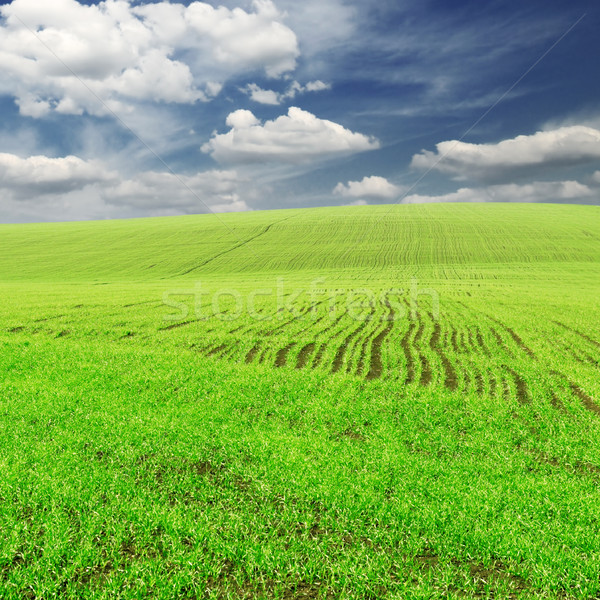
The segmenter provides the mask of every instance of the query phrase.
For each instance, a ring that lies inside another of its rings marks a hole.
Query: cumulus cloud
[[[302,94],[308,92],[316,92],[331,89],[331,85],[320,80],[310,81],[304,86],[297,81],[293,81],[285,92],[281,93],[273,90],[266,90],[254,83],[249,84],[241,90],[246,93],[252,100],[258,103],[270,105],[278,105],[287,100],[294,99],[298,94]]]
[[[411,165],[416,168],[425,169],[433,169],[451,175],[457,180],[474,179],[491,182],[524,175],[531,175],[547,169],[587,164],[600,158],[600,130],[585,126],[569,126],[547,131],[541,131],[533,135],[523,135],[494,144],[474,144],[457,141],[447,141],[437,144],[435,152],[425,150],[413,157]]]
[[[103,164],[97,161],[85,161],[75,156],[68,156],[61,158],[51,158],[44,156],[33,156],[26,158],[22,158],[13,154],[0,153],[0,188],[6,195],[19,200],[31,200],[43,195],[62,194],[81,189],[96,183],[113,181],[116,175],[108,170]]]
[[[402,192],[401,188],[389,182],[386,178],[378,176],[365,177],[360,181],[349,181],[346,185],[341,182],[334,188],[333,193],[342,197],[359,198],[390,199],[397,197]]]
[[[243,90],[253,101],[261,104],[272,105],[279,105],[281,101],[281,94],[275,91],[262,89],[257,84],[251,83],[246,86]]]
[[[143,172],[130,179],[122,181],[115,185],[106,187],[102,192],[102,196],[108,204],[149,211],[156,210],[174,210],[185,213],[201,213],[209,211],[220,213],[249,210],[248,204],[238,196],[240,181],[236,172],[212,170],[191,176],[177,175],[166,172]]]
[[[593,175],[592,178],[593,182],[599,184],[600,184],[600,171],[596,171]]]
[[[402,199],[405,204],[440,202],[521,202],[525,203],[546,202],[584,203],[589,204],[600,203],[600,194],[589,187],[577,181],[559,181],[557,182],[535,182],[523,185],[515,184],[495,185],[479,188],[462,188],[455,192],[447,194],[434,196],[415,194]]]
[[[105,114],[107,105],[111,110],[128,110],[136,100],[184,103],[208,100],[219,93],[223,82],[236,74],[262,70],[269,77],[279,77],[294,69],[299,52],[297,39],[293,31],[282,22],[283,18],[271,0],[253,0],[251,10],[216,8],[205,2],[192,2],[189,6],[165,1],[135,6],[125,1],[106,0],[95,5],[84,5],[74,0],[56,0],[50,3],[37,0],[14,0],[0,8],[0,68],[3,74],[0,93],[14,96],[23,115],[39,118],[53,111],[69,114]]]
[[[0,153],[0,198],[5,206],[11,205],[16,213],[22,211],[16,205],[38,208],[40,214],[48,213],[46,218],[66,217],[65,210],[69,210],[78,218],[99,218],[115,215],[115,210],[107,209],[107,205],[119,209],[116,214],[136,215],[226,212],[250,210],[247,203],[241,196],[240,190],[250,193],[248,183],[240,178],[234,170],[212,170],[191,175],[174,174],[169,172],[144,171],[128,177],[109,169],[101,161],[87,161],[75,156],[52,158],[42,155],[23,158],[13,154]]]
[[[296,107],[290,107],[287,114],[262,124],[249,110],[238,110],[228,116],[227,123],[231,129],[226,134],[215,134],[210,141],[202,146],[202,151],[211,154],[217,161],[227,163],[244,163],[277,162],[301,163],[329,156],[349,154],[379,148],[379,142],[374,138],[353,132],[332,121],[320,119],[311,113]]]

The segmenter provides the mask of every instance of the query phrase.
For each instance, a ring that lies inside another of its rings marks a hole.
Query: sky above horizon
[[[435,202],[554,202],[600,205],[600,79],[598,75],[600,7],[596,1],[516,0],[302,0],[139,1],[16,0],[0,3],[0,223],[120,218],[336,205]]]

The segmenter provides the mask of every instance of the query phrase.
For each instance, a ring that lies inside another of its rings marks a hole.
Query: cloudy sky
[[[600,10],[597,0],[455,0],[286,0],[154,1],[0,0],[0,222],[119,218],[328,205],[472,201],[600,203],[600,78],[598,73]]]

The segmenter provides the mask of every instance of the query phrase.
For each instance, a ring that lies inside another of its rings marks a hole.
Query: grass
[[[597,207],[538,205],[432,205],[308,210],[125,221],[0,227],[0,469],[0,596],[8,598],[578,598],[590,600],[600,595],[600,492],[600,221]]]

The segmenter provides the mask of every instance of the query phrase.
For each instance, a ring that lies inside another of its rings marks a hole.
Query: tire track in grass
[[[600,475],[600,466],[584,461],[575,461],[567,463],[543,451],[532,448],[520,448],[520,449],[533,457],[538,462],[549,465],[562,470],[566,470],[571,473],[578,475],[589,476],[596,478]]]
[[[346,336],[341,345],[339,346],[333,361],[331,371],[332,374],[338,372],[341,368],[346,351],[348,346],[354,337],[356,337],[361,329],[364,328],[364,323],[355,331]]]
[[[52,320],[54,320],[66,317],[68,315],[63,314],[61,315],[51,316],[34,320],[33,322],[36,323],[46,322]]]
[[[586,352],[582,351],[584,364],[585,363],[597,368],[600,368],[600,358],[596,358],[590,355]]]
[[[552,406],[557,410],[563,413],[564,414],[568,414],[568,412],[565,407],[562,401],[557,394],[553,391],[551,397],[550,401]]]
[[[287,357],[289,353],[296,345],[295,341],[294,343],[289,344],[277,352],[275,363],[274,367],[278,368],[286,366],[287,362]]]
[[[356,369],[354,373],[357,376],[361,376],[364,371],[367,358],[367,349],[371,340],[370,334],[366,334],[361,344],[359,335],[351,355],[352,356],[357,352],[360,344],[360,349]],[[367,322],[374,322],[375,309],[373,309],[369,318],[367,318],[362,327],[361,332],[365,329]],[[349,375],[353,369],[352,361],[348,361],[346,371]]]
[[[361,376],[364,370],[367,351],[368,343],[369,345],[370,338],[367,338],[362,342],[356,373],[357,376]]]
[[[303,309],[302,311],[291,319],[281,324],[267,332],[263,334],[266,337],[270,337],[276,332],[281,330],[293,323],[301,319],[310,311],[318,306],[324,302],[320,301]],[[321,321],[325,317],[321,317],[315,320],[312,324],[313,325]],[[304,331],[310,327],[310,325],[303,330]]]
[[[319,348],[314,358],[312,365],[312,369],[314,369],[318,367],[327,348],[327,345],[324,343],[322,343]]]
[[[418,352],[418,356],[421,369],[419,383],[422,386],[426,386],[430,384],[432,379],[432,374],[430,366],[428,361],[426,357],[422,352]],[[425,325],[424,321],[419,321],[419,326],[415,335],[414,343],[415,348],[417,348],[423,336]]]
[[[563,402],[554,389],[552,389],[551,392],[550,402],[553,407],[564,414],[569,414]],[[568,379],[563,374],[552,369],[549,373],[554,377],[563,380]]]
[[[420,382],[419,382],[421,386],[427,386],[431,383],[432,379],[432,372],[429,363],[424,355],[420,354],[421,371]]]
[[[454,392],[458,386],[458,380],[456,371],[440,346],[439,342],[441,329],[440,325],[437,321],[434,326],[434,330],[431,338],[430,339],[430,347],[432,351],[438,355],[442,363],[445,374],[444,383],[445,387]]]
[[[508,346],[505,341],[495,328],[491,327],[490,331],[496,342],[499,348],[503,350],[507,353],[509,357],[514,358],[514,355]]]
[[[405,381],[406,384],[410,384],[414,382],[415,376],[415,361],[412,354],[410,341],[412,334],[415,329],[415,323],[411,322],[401,341],[401,346],[405,356],[407,373]]]
[[[502,596],[513,600],[526,594],[533,598],[533,591],[529,582],[519,575],[513,574],[501,561],[497,560],[487,567],[473,559],[462,559],[451,558],[450,563],[456,568],[466,570],[474,588],[474,598],[497,598],[496,590],[504,588],[504,592]],[[413,562],[420,570],[428,573],[433,576],[439,571],[442,563],[439,556],[430,546],[426,545],[421,552],[412,558]],[[459,593],[459,598],[468,594]],[[505,595],[507,587],[510,595]],[[444,582],[444,589],[448,585]],[[442,597],[448,597],[445,593]]]
[[[587,335],[582,333],[577,330],[558,321],[553,321],[554,323],[578,336],[583,339],[595,346],[600,348],[600,342],[595,340],[591,338]]]
[[[600,405],[596,403],[596,401],[581,388],[579,384],[578,384],[562,373],[557,371],[551,371],[550,373],[556,377],[561,379],[568,384],[569,388],[573,395],[577,397],[582,403],[585,408],[596,415],[600,416]],[[553,392],[555,399],[557,395]],[[561,401],[557,398],[559,402]]]
[[[381,377],[383,369],[382,357],[381,352],[381,347],[385,339],[393,329],[395,316],[395,313],[388,299],[385,304],[388,308],[388,324],[373,340],[371,347],[370,369],[366,376],[366,380],[373,380]]]
[[[450,323],[449,343],[452,349],[455,354],[468,354],[469,350],[465,344],[463,339],[463,335],[461,331],[454,327]]]
[[[468,349],[469,347],[469,353],[474,353],[477,347],[477,345],[475,341],[474,340],[474,334],[471,327],[467,326],[466,334]]]
[[[298,343],[294,342],[280,349],[275,356],[275,368],[284,367],[287,363],[287,357],[289,353]],[[296,360],[296,369],[303,369],[311,354],[312,353],[310,349],[311,344],[306,344],[300,351]],[[320,317],[314,321],[314,322],[307,326],[295,335],[299,335],[310,329],[322,321],[326,317]],[[323,303],[318,301],[318,303],[305,309],[301,315],[304,315],[315,307]],[[314,343],[312,347],[314,352]]]
[[[510,327],[498,319],[485,313],[480,313],[487,317],[488,319],[497,324],[505,330],[513,340],[517,346],[531,358],[537,360],[536,355],[530,347],[526,345],[522,338]],[[499,346],[504,349],[513,357],[513,355],[502,337],[494,328],[489,328],[495,338]],[[464,303],[460,302],[458,303],[469,310],[467,306]]]
[[[586,352],[580,349],[573,348],[573,354],[577,361],[585,365],[589,365],[596,368],[600,367],[600,358],[595,358],[590,355]],[[576,356],[576,352],[580,353]]]
[[[335,373],[339,371],[343,364],[344,357],[351,342],[355,338],[364,330],[367,325],[367,323],[371,321],[376,310],[372,307],[369,314],[356,329],[347,336],[339,347],[334,358],[331,373]],[[351,365],[348,365],[347,373],[349,372]]]
[[[456,329],[452,328],[452,332],[450,338],[450,342],[453,350],[455,354],[459,354],[460,352],[458,345],[458,338],[457,340],[458,333]]]
[[[260,232],[244,241],[238,243],[233,246],[206,259],[198,265],[195,266],[179,274],[178,276],[183,276],[203,267],[220,257],[236,250],[263,236],[275,225],[292,218],[295,215],[292,215],[268,225]]]
[[[323,303],[321,301],[304,309],[300,315],[298,315],[289,321],[279,325],[273,329],[262,334],[263,337],[270,337],[272,334],[286,326],[298,320],[313,308]],[[257,343],[246,353],[245,362],[248,364],[254,361],[261,348],[261,343]],[[321,322],[325,318],[321,316],[301,331],[301,333]],[[259,363],[264,362],[269,347],[265,347],[258,360]]]
[[[206,356],[214,356],[223,352],[228,349],[229,349],[229,345],[223,344],[218,346],[211,349],[209,349],[205,352]]]
[[[159,328],[159,331],[169,331],[182,327],[203,321],[205,320],[203,319],[195,319],[195,320],[176,323],[165,327]]]
[[[338,325],[341,320],[345,315],[345,313],[344,313],[338,317],[332,322],[328,326],[318,333],[318,337],[320,337],[329,332],[333,328]]]
[[[509,381],[506,379],[502,379],[502,383],[503,397],[505,402],[510,402],[512,395]]]
[[[24,326],[14,326],[12,327],[7,329],[7,332],[12,333],[20,333],[26,330]]]
[[[484,378],[481,372],[477,371],[477,372],[474,379],[475,380],[476,390],[476,394],[479,396],[483,396],[485,391]]]
[[[599,416],[600,416],[600,405],[597,404],[592,397],[587,394],[580,386],[570,381],[570,387],[573,394],[581,400],[585,408],[589,411]]]
[[[248,352],[246,355],[245,359],[245,363],[247,364],[252,363],[257,354],[260,349],[260,344],[255,344]]]
[[[298,355],[295,368],[297,369],[301,369],[306,367],[311,356],[314,352],[316,346],[316,342],[310,342],[302,347]],[[324,320],[325,316],[321,316],[310,325],[300,331],[298,335],[305,332]],[[331,324],[315,335],[316,338],[320,337],[334,326],[334,323]],[[322,303],[322,301],[306,309],[303,314],[305,314],[310,310]],[[343,315],[337,319],[335,323],[339,322]]]
[[[235,343],[227,347],[229,348],[223,352],[220,356],[220,357],[224,359],[233,360],[234,354],[236,354],[239,349],[239,343]]]
[[[303,346],[299,353],[297,358],[296,369],[303,369],[307,364],[310,358],[316,349],[316,345],[315,341],[310,343]]]
[[[520,336],[511,328],[505,325],[506,330],[513,339],[518,346],[531,358],[535,360],[537,358],[534,352],[525,344]]]
[[[479,327],[475,326],[475,333],[478,346],[480,347],[483,353],[487,358],[491,357],[491,353],[489,349],[486,344],[481,331]]]
[[[556,468],[563,469],[578,475],[599,477],[600,473],[600,466],[584,461],[576,460],[565,462],[565,460],[552,455],[542,450],[536,448],[524,447],[519,442],[516,446],[519,450],[531,455],[537,462],[550,465]],[[521,415],[514,414],[515,418],[526,426],[534,439],[539,443],[543,443],[546,441],[541,435],[537,427],[532,427],[529,421]]]
[[[488,316],[491,320],[495,322],[503,328],[509,335],[513,340],[517,346],[531,358],[537,360],[535,353],[527,346],[519,335],[511,328],[499,320]]]
[[[327,349],[327,343],[323,341],[320,345],[314,358],[312,363],[311,368],[314,369],[318,367]],[[343,314],[339,316],[324,329],[316,335],[317,339],[321,338],[322,336],[330,331],[337,326],[343,317],[344,317],[345,313],[341,313]],[[327,342],[335,336],[335,334],[327,338]]]
[[[518,402],[523,405],[526,405],[531,403],[530,397],[527,384],[521,375],[513,369],[509,368],[508,371],[514,379],[516,388],[516,394]]]
[[[266,358],[269,348],[268,346],[265,346],[258,359],[258,362],[262,364],[263,363],[265,362]]]
[[[569,345],[566,348],[567,353],[571,356],[571,358],[580,364],[588,364],[588,361],[584,360],[576,351],[574,347]]]
[[[158,306],[164,303],[162,301],[152,300],[148,300],[150,301],[146,301],[134,303],[123,305],[123,308],[127,308],[139,306],[149,304],[155,304]],[[74,307],[75,308],[79,308],[83,307],[83,305],[79,305]]]

